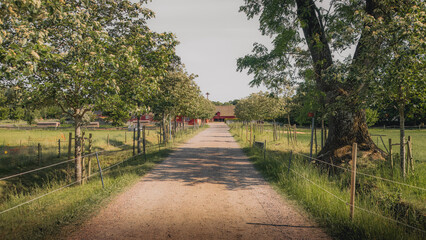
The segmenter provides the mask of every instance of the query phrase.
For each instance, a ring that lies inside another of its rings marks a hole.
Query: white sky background
[[[243,72],[237,72],[236,59],[251,53],[254,42],[258,42],[270,47],[270,38],[261,35],[258,29],[259,25],[258,20],[247,20],[246,15],[238,12],[239,7],[243,4],[243,0],[153,0],[146,7],[155,12],[156,18],[148,21],[148,26],[155,32],[171,32],[175,34],[180,42],[177,52],[189,73],[196,73],[199,77],[195,80],[203,93],[210,92],[209,100],[224,102],[245,97],[254,92],[267,89],[265,88],[250,88],[248,84],[252,77]]]

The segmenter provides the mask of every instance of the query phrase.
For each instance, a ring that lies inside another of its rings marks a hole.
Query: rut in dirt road
[[[209,128],[199,134],[183,145],[130,189],[117,197],[105,208],[73,234],[69,239],[330,239],[327,235],[311,221],[301,215],[269,186],[253,167],[228,131],[228,127],[224,124],[212,124]]]

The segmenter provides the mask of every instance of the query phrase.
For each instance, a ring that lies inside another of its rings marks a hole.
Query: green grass
[[[3,239],[57,239],[64,227],[77,225],[89,217],[98,209],[105,205],[112,197],[123,191],[136,182],[148,171],[169,154],[175,146],[193,136],[196,132],[189,130],[184,133],[179,133],[174,142],[164,146],[159,150],[158,146],[153,146],[147,149],[147,161],[145,162],[143,156],[139,156],[134,158],[129,158],[132,154],[132,150],[124,150],[114,154],[103,155],[99,158],[103,168],[119,162],[125,159],[129,160],[105,172],[104,173],[105,189],[102,188],[99,175],[94,175],[86,184],[79,186],[75,185],[46,196],[35,201],[0,215],[0,232]],[[31,191],[12,194],[4,202],[0,204],[0,211],[7,209],[52,191],[72,182],[72,175],[69,174],[73,172],[72,166],[68,166],[72,169],[61,168],[45,173],[40,173],[43,177],[48,176],[37,186],[33,186]],[[92,159],[93,167],[95,174],[97,170],[96,160]],[[70,175],[67,179],[64,175]]]
[[[237,124],[233,126],[231,131],[255,165],[270,182],[286,195],[295,200],[307,210],[321,225],[325,226],[333,237],[340,239],[425,239],[422,233],[378,216],[379,215],[411,225],[424,231],[426,230],[424,203],[426,198],[426,194],[424,191],[382,181],[367,176],[357,175],[356,205],[373,213],[368,213],[358,209],[355,210],[355,217],[352,222],[349,217],[349,208],[346,204],[350,198],[350,172],[334,173],[328,169],[312,163],[305,158],[301,157],[298,153],[309,155],[310,130],[298,130],[297,143],[292,142],[288,143],[286,133],[277,141],[272,141],[272,132],[269,127],[255,133],[257,141],[267,141],[267,149],[266,160],[260,149],[250,147],[246,132]],[[387,162],[378,162],[372,163],[362,159],[358,159],[358,171],[402,182],[398,168],[391,170]],[[425,188],[424,160],[420,162],[422,151],[415,152],[415,171],[411,173],[405,181],[405,183]],[[412,147],[418,149],[422,146],[421,140],[424,136],[424,130],[415,133],[414,129],[411,133],[413,141],[419,141],[420,146]],[[289,156],[290,150],[293,150],[293,160],[291,166],[292,171],[288,172]],[[395,130],[389,130],[389,136]]]
[[[0,129],[0,178],[3,177],[60,162],[68,159],[68,147],[69,133],[74,130],[70,128],[57,130],[51,129],[35,129],[29,130],[7,129]],[[44,171],[40,173],[26,175],[22,177],[0,182],[0,203],[5,200],[11,195],[23,193],[30,193],[39,187],[52,179],[59,179],[63,180],[70,179],[73,174],[72,163],[65,165],[60,165],[54,168],[53,171]],[[127,155],[122,157],[130,156],[131,153],[133,132],[122,130],[89,130],[85,129],[85,137],[89,137],[89,133],[93,135],[93,141],[92,153],[98,151],[106,151],[116,153],[125,151]],[[152,146],[158,143],[158,131],[154,129],[146,131],[147,142],[147,146]],[[38,143],[40,143],[42,148],[42,156],[41,161],[38,161]],[[61,157],[58,157],[58,139],[61,139]],[[88,139],[85,141],[86,153],[88,153]],[[73,158],[74,152],[72,141],[71,158]],[[111,161],[107,158],[101,155],[108,163]],[[93,169],[98,167],[92,162]]]

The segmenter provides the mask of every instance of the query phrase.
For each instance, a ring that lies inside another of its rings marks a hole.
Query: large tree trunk
[[[357,142],[359,150],[369,152],[369,156],[377,156],[379,159],[383,153],[375,144],[368,133],[368,129],[365,118],[365,111],[361,110],[350,110],[346,111],[340,111],[339,113],[329,117],[329,132],[323,149],[319,152],[318,157],[324,160],[338,164],[340,162],[351,159],[352,144]]]
[[[82,157],[81,158],[82,153],[82,149],[81,142],[82,144],[81,137],[81,133],[82,117],[78,115],[76,115],[75,117],[74,115],[75,129],[75,178],[77,182],[81,184],[82,178],[82,161],[81,163]]]
[[[346,83],[342,83],[330,76],[326,75],[325,71],[333,65],[332,56],[327,38],[314,1],[312,0],[296,0],[297,8],[297,15],[300,21],[313,63],[317,88],[326,94],[326,104],[343,103],[335,106],[334,113],[329,115],[329,132],[324,148],[320,151],[319,156],[321,159],[332,162],[336,162],[335,160],[351,159],[351,147],[354,142],[358,143],[360,150],[367,151],[381,158],[384,153],[376,146],[369,135],[364,113],[359,104],[358,92],[361,91],[363,84],[357,82],[353,79],[347,79]],[[362,35],[355,53],[354,64],[361,65],[371,63],[371,57],[365,53],[371,50],[366,44],[365,37]],[[366,11],[374,16],[376,5],[375,0],[366,0]]]

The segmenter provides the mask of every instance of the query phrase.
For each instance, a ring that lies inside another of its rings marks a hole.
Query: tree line
[[[203,97],[194,81],[195,75],[186,72],[175,50],[178,42],[172,33],[159,33],[151,31],[147,25],[147,20],[154,17],[154,13],[143,6],[147,1],[110,0],[54,1],[23,1],[5,0],[0,3],[0,85],[14,94],[13,105],[32,110],[45,106],[52,105],[59,107],[61,111],[74,121],[75,131],[75,175],[77,181],[81,181],[82,164],[81,159],[81,129],[86,115],[96,110],[107,112],[113,121],[118,122],[123,119],[151,112],[162,122],[162,126],[178,115],[196,118],[211,118],[215,112],[211,103]],[[7,101],[0,99],[3,108]]]

